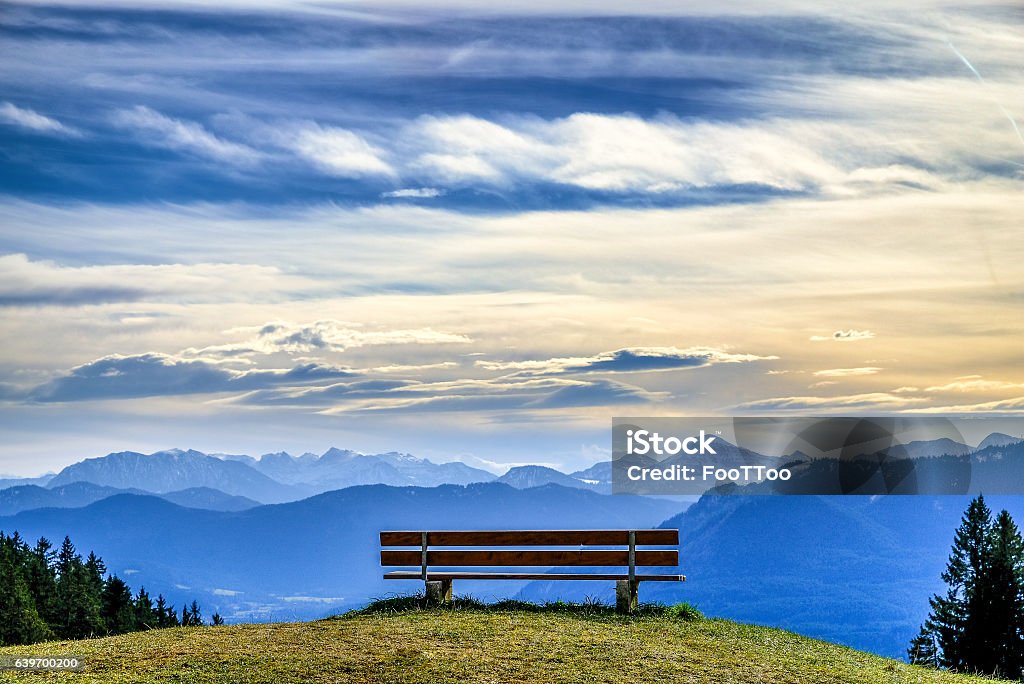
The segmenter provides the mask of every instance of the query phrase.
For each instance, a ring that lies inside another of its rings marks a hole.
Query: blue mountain
[[[0,515],[11,515],[24,511],[41,508],[78,508],[120,494],[150,495],[146,491],[135,489],[121,489],[85,482],[75,482],[50,488],[33,485],[25,485],[0,489]],[[206,488],[194,488],[164,493],[156,496],[185,507],[225,511],[236,511],[254,507],[261,504],[245,497],[229,495],[214,489]]]
[[[298,500],[319,493],[360,485],[375,484],[430,487],[446,484],[465,484],[494,480],[495,475],[460,462],[440,463],[396,452],[369,455],[333,448],[321,455],[307,454],[296,457],[283,452],[265,455],[257,459],[243,455],[211,455],[193,450],[172,449],[148,454],[127,451],[85,460],[67,467],[45,483],[47,487],[56,487],[78,482],[86,482],[118,489],[162,493],[197,488],[211,489],[265,503],[276,503]],[[31,484],[26,481],[15,481],[11,484]]]
[[[534,465],[513,467],[495,481],[521,489],[553,484],[567,487],[580,488],[594,488],[589,483],[549,467]]]
[[[901,657],[928,611],[928,596],[943,589],[940,578],[952,541],[953,534],[970,497],[952,496],[767,496],[707,494],[685,511],[665,521],[663,527],[680,529],[680,571],[687,576],[687,583],[647,583],[640,588],[641,601],[692,602],[709,615],[780,627],[892,657]],[[578,599],[591,596],[613,601],[612,588],[589,582],[535,582],[521,589],[518,597],[529,600]],[[992,509],[1007,508],[1018,522],[1024,522],[1024,497],[989,497]]]
[[[239,512],[221,512],[183,508],[153,496],[120,494],[79,509],[38,509],[0,518],[0,531],[16,532],[33,541],[41,535],[58,542],[68,534],[81,550],[96,550],[111,569],[135,586],[144,585],[151,594],[162,593],[178,602],[198,596],[208,615],[215,610],[232,620],[315,618],[387,593],[419,591],[418,582],[384,581],[378,561],[380,529],[480,529],[630,527],[654,527],[680,509],[674,502],[623,496],[606,496],[583,490],[550,485],[521,490],[497,482],[426,488],[377,485],[352,487],[285,504],[263,506]],[[485,597],[511,596],[522,584],[464,582],[458,589]]]
[[[242,496],[265,503],[293,500],[307,494],[304,490],[275,481],[241,462],[216,458],[197,451],[173,449],[146,455],[130,451],[113,453],[103,457],[88,459],[64,468],[46,484],[51,488],[81,481],[121,489],[137,489],[149,492],[162,493],[200,487],[214,489],[231,495]]]

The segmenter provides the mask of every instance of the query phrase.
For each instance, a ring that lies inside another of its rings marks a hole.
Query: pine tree
[[[76,560],[80,561],[81,559],[76,550],[69,537],[65,535],[61,548],[56,557],[56,570],[59,577],[69,573]]]
[[[91,551],[84,561],[69,537],[65,537],[59,550],[55,551],[48,539],[42,538],[32,548],[16,533],[9,536],[0,531],[0,643],[30,643],[55,636],[72,639],[84,638],[106,633],[118,634],[143,629],[166,627],[203,625],[198,602],[182,608],[180,619],[173,605],[169,605],[162,594],[154,604],[144,587],[133,597],[131,588],[115,574],[102,579],[107,567],[102,559]],[[224,621],[217,615],[218,625]]]
[[[986,618],[991,643],[987,647],[995,653],[995,668],[993,672],[1003,677],[1017,679],[1024,675],[1024,542],[1016,525],[1006,510],[1000,513],[992,530],[992,555],[988,593],[991,607]]]
[[[59,636],[74,639],[84,638],[106,632],[106,627],[100,611],[100,596],[91,571],[85,564],[68,537],[66,537],[58,554],[56,564],[58,573],[55,630]]]
[[[139,592],[134,602],[135,619],[136,629],[152,629],[159,626],[157,616],[151,599],[144,587],[140,587]]]
[[[29,552],[26,562],[26,581],[30,592],[34,597],[39,615],[49,624],[55,624],[57,616],[57,589],[54,565],[56,554],[52,549],[52,544],[43,536],[38,541],[33,549]]]
[[[927,628],[935,633],[942,655],[941,664],[948,669],[970,671],[978,669],[983,656],[983,621],[985,609],[985,590],[983,580],[990,562],[991,511],[985,503],[984,497],[980,496],[971,502],[954,536],[954,542],[947,566],[941,577],[948,586],[945,596],[934,595],[930,601],[932,612],[926,624]]]
[[[94,591],[99,594],[103,591],[105,584],[104,577],[107,571],[105,563],[91,551],[85,562],[85,566],[88,578]]]
[[[33,643],[47,638],[50,634],[50,630],[39,615],[34,601],[23,576],[19,571],[16,550],[20,548],[20,539],[16,540],[0,535],[0,645]]]
[[[942,578],[948,586],[945,596],[935,595],[930,599],[931,613],[907,652],[913,662],[934,662],[947,669],[965,672],[976,672],[1019,678],[1024,670],[1024,542],[1010,515],[1003,510],[995,522],[983,496],[971,501],[955,534],[953,547]]]
[[[119,634],[136,631],[135,608],[129,587],[117,575],[109,576],[104,584],[101,596],[101,614],[105,622],[108,633]]]
[[[211,618],[211,624],[214,626],[220,626],[225,624],[222,616],[216,611]]]
[[[169,608],[163,595],[159,593],[154,610],[156,618],[156,626],[159,628],[163,628],[171,626],[168,614],[174,615],[173,605]]]
[[[911,642],[907,652],[909,661],[912,664],[935,668],[940,667],[940,653],[936,636],[934,632],[928,629],[927,625],[923,625],[918,635]]]

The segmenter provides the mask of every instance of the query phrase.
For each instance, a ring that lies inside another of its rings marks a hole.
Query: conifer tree
[[[983,497],[979,496],[970,503],[954,536],[953,547],[942,578],[948,584],[945,595],[935,595],[930,599],[931,613],[907,652],[913,662],[934,663],[951,670],[980,673],[1019,678],[1024,670],[1024,542],[1010,515],[1002,510],[995,522]]]
[[[20,549],[20,541],[0,535],[0,645],[15,644],[27,644],[46,639],[50,634],[50,630],[38,614],[33,598],[19,569],[16,549]]]
[[[1008,512],[1004,510],[999,515],[992,530],[992,553],[989,586],[989,599],[991,608],[987,616],[987,632],[991,642],[988,647],[994,652],[995,668],[991,671],[1004,678],[1019,679],[1024,673],[1024,545],[1019,530]]]
[[[85,562],[85,566],[88,578],[94,591],[98,594],[103,591],[105,584],[104,576],[108,573],[105,563],[91,550]]]
[[[133,597],[130,587],[114,574],[103,579],[107,564],[92,551],[85,561],[67,536],[56,552],[47,539],[41,537],[34,547],[29,546],[17,532],[9,536],[0,531],[0,643],[30,643],[55,636],[76,639],[107,633],[122,633],[135,630],[177,626],[183,623],[194,627],[203,623],[197,601],[183,608],[180,621],[174,607],[160,594],[155,605],[144,587]]]
[[[911,642],[907,652],[909,660],[912,664],[935,668],[940,667],[940,653],[936,636],[934,632],[928,629],[927,625],[923,625],[918,634]]]
[[[930,601],[932,612],[926,625],[936,636],[942,655],[941,664],[948,669],[961,670],[979,669],[977,665],[982,658],[981,647],[983,640],[982,625],[985,609],[985,589],[983,580],[990,561],[991,511],[980,496],[971,502],[954,536],[954,543],[946,568],[941,577],[948,587],[945,596],[934,595]]]
[[[135,631],[136,627],[135,614],[135,607],[130,590],[126,584],[117,576],[109,576],[104,584],[101,596],[101,611],[108,633],[119,634]]]
[[[200,609],[197,601],[193,600],[189,612],[191,626],[200,626],[203,624]]]
[[[92,575],[68,537],[65,538],[57,557],[57,620],[53,627],[59,636],[75,639],[87,637],[106,632],[105,626],[100,610],[100,596]]]
[[[144,587],[140,587],[139,592],[136,597],[134,603],[135,621],[136,629],[153,629],[158,627],[158,621],[151,598]]]
[[[165,628],[171,626],[169,615],[174,615],[174,610],[173,605],[169,607],[163,595],[159,593],[154,610],[156,621],[156,626],[159,628]]]
[[[54,565],[56,555],[51,544],[45,537],[41,537],[27,556],[25,564],[28,589],[35,599],[38,612],[45,622],[52,624],[56,621],[57,611],[57,589]]]

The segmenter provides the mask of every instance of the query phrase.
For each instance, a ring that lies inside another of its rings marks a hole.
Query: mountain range
[[[39,508],[78,508],[120,494],[148,495],[152,493],[138,489],[121,489],[85,482],[75,482],[48,488],[35,485],[23,485],[0,489],[0,515],[8,515]],[[185,507],[222,511],[237,511],[255,507],[261,504],[245,497],[229,495],[218,490],[204,487],[198,487],[159,494],[160,498]]]
[[[115,489],[166,494],[199,488],[210,489],[262,503],[279,503],[298,500],[321,493],[366,484],[430,487],[451,484],[498,481],[520,489],[552,484],[608,493],[612,490],[612,462],[605,461],[568,474],[546,466],[532,465],[513,467],[500,476],[458,461],[439,463],[398,452],[367,454],[332,447],[320,455],[310,453],[294,456],[282,451],[257,457],[245,455],[209,454],[194,450],[169,449],[149,454],[125,451],[89,459],[67,466],[57,474],[25,479],[0,479],[0,491],[17,486],[33,485],[50,489],[83,482]],[[901,456],[924,460],[944,456],[970,456],[975,482],[990,491],[1006,491],[1007,484],[1014,486],[1024,472],[1024,459],[1003,458],[1004,451],[1022,440],[1002,433],[992,433],[975,448],[949,439],[914,442],[893,449]],[[787,461],[806,463],[806,457],[798,452],[785,457],[765,456],[719,440],[715,464],[721,467],[765,464],[775,466]],[[693,458],[680,456],[657,462],[645,457],[636,457],[643,467],[665,467],[675,462],[689,462]],[[643,491],[637,493],[676,493],[680,492]]]
[[[387,529],[501,529],[621,527],[651,528],[680,510],[675,502],[644,498],[612,496],[552,485],[521,490],[494,482],[428,488],[363,485],[326,493],[299,501],[230,512],[184,508],[152,495],[119,494],[80,508],[41,508],[0,518],[0,530],[16,531],[30,541],[42,536],[58,542],[68,534],[82,551],[97,550],[112,571],[136,586],[144,585],[151,594],[163,593],[176,602],[197,596],[208,614],[215,610],[231,620],[307,619],[319,617],[391,592],[415,592],[423,588],[419,582],[384,582],[379,564],[378,532]],[[464,582],[458,590],[484,596],[512,595],[522,583]]]
[[[226,454],[208,454],[194,450],[169,449],[148,454],[126,451],[84,460],[66,467],[55,475],[33,478],[0,480],[0,492],[17,487],[34,486],[39,489],[61,488],[78,483],[86,483],[119,491],[167,494],[195,489],[208,489],[262,503],[280,503],[298,500],[321,493],[360,485],[379,484],[398,486],[436,487],[445,484],[463,485],[478,482],[498,481],[519,488],[554,484],[610,492],[610,481],[590,480],[542,466],[522,466],[512,468],[502,476],[456,461],[441,463],[403,453],[362,454],[354,451],[332,448],[320,455],[310,453],[294,456],[284,452],[266,454],[260,457]],[[29,490],[19,496],[44,500],[37,490]],[[62,505],[62,497],[49,497],[54,502],[39,505]],[[0,496],[0,512],[5,511],[3,500]],[[78,497],[79,506],[89,502]]]
[[[970,499],[960,496],[730,496],[707,494],[692,506],[662,523],[662,527],[680,529],[680,572],[688,577],[683,584],[653,582],[640,585],[640,601],[671,603],[687,600],[709,615],[781,628],[895,658],[904,658],[906,647],[929,612],[928,597],[945,589],[940,577],[952,544],[953,534]],[[515,598],[532,601],[596,599],[614,601],[614,587],[597,582],[538,582],[521,587]],[[1005,507],[1019,524],[1024,522],[1024,497],[985,497],[995,512]]]
[[[389,593],[419,591],[417,582],[383,582],[377,556],[377,532],[382,529],[458,529],[675,527],[681,530],[681,572],[689,576],[686,584],[650,583],[641,588],[642,601],[691,601],[710,615],[777,626],[898,658],[928,611],[927,598],[942,587],[939,577],[968,496],[739,496],[736,487],[705,495],[693,506],[664,498],[610,495],[611,463],[603,462],[570,474],[542,466],[516,466],[500,477],[462,464],[438,463],[399,453],[368,455],[333,448],[322,455],[269,454],[259,458],[176,450],[148,454],[121,452],[71,465],[56,475],[0,488],[0,530],[58,541],[67,533],[83,551],[94,550],[126,581],[177,601],[199,597],[208,612],[217,611],[233,620],[304,619],[320,617]],[[972,485],[989,494],[1017,485],[1024,458],[1024,441],[995,432],[975,447],[939,440],[905,445],[906,452],[924,460],[965,459],[971,464]],[[456,590],[486,599],[512,596],[532,600],[612,598],[612,585],[601,582],[462,582]],[[1006,508],[1024,524],[1024,496],[990,497],[992,508]]]

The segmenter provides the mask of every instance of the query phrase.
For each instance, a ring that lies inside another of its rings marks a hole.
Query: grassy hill
[[[584,607],[539,611],[510,606],[506,608],[379,612],[367,611],[316,622],[169,629],[77,642],[60,642],[0,649],[0,655],[80,655],[89,663],[84,673],[0,673],[0,681],[149,682],[234,682],[241,683],[330,682],[556,682],[717,683],[727,684],[836,683],[905,683],[966,684],[989,680],[922,669],[783,631],[720,620],[685,620],[669,612],[622,618],[603,608]]]

